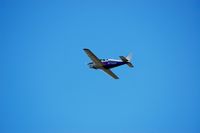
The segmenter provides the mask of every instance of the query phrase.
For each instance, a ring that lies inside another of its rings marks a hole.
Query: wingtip
[[[113,77],[113,79],[117,79],[116,80],[120,78],[116,76],[117,77]]]
[[[86,48],[85,48],[82,50],[90,50]]]

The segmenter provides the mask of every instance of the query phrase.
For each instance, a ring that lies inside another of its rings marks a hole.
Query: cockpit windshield
[[[102,61],[107,61],[109,59],[99,59]]]

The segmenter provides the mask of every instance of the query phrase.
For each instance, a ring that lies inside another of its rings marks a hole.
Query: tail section
[[[129,54],[126,58],[130,63],[132,59],[132,53],[129,53]]]
[[[134,67],[132,63],[131,64],[132,54],[130,54],[126,57],[122,56],[120,56],[120,58],[123,62],[127,62],[125,63],[130,67]]]
[[[134,67],[132,63],[128,62],[127,65],[132,68],[133,67]]]

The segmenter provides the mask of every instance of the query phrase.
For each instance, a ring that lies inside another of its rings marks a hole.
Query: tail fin
[[[129,54],[126,58],[130,63],[132,59],[132,53],[129,53]]]
[[[120,56],[120,59],[124,62],[126,62],[129,67],[134,67],[132,63],[131,64],[132,54],[130,54],[126,57],[122,56]]]

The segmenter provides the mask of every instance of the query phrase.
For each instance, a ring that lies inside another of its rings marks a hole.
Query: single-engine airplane
[[[119,77],[113,73],[110,69],[126,64],[130,67],[133,67],[133,64],[131,62],[131,55],[130,53],[127,57],[121,56],[119,56],[121,60],[111,59],[99,59],[93,52],[86,48],[83,49],[88,56],[92,61],[93,62],[88,63],[88,66],[91,68],[96,69],[100,69],[102,70],[111,76],[115,79],[119,79]]]

